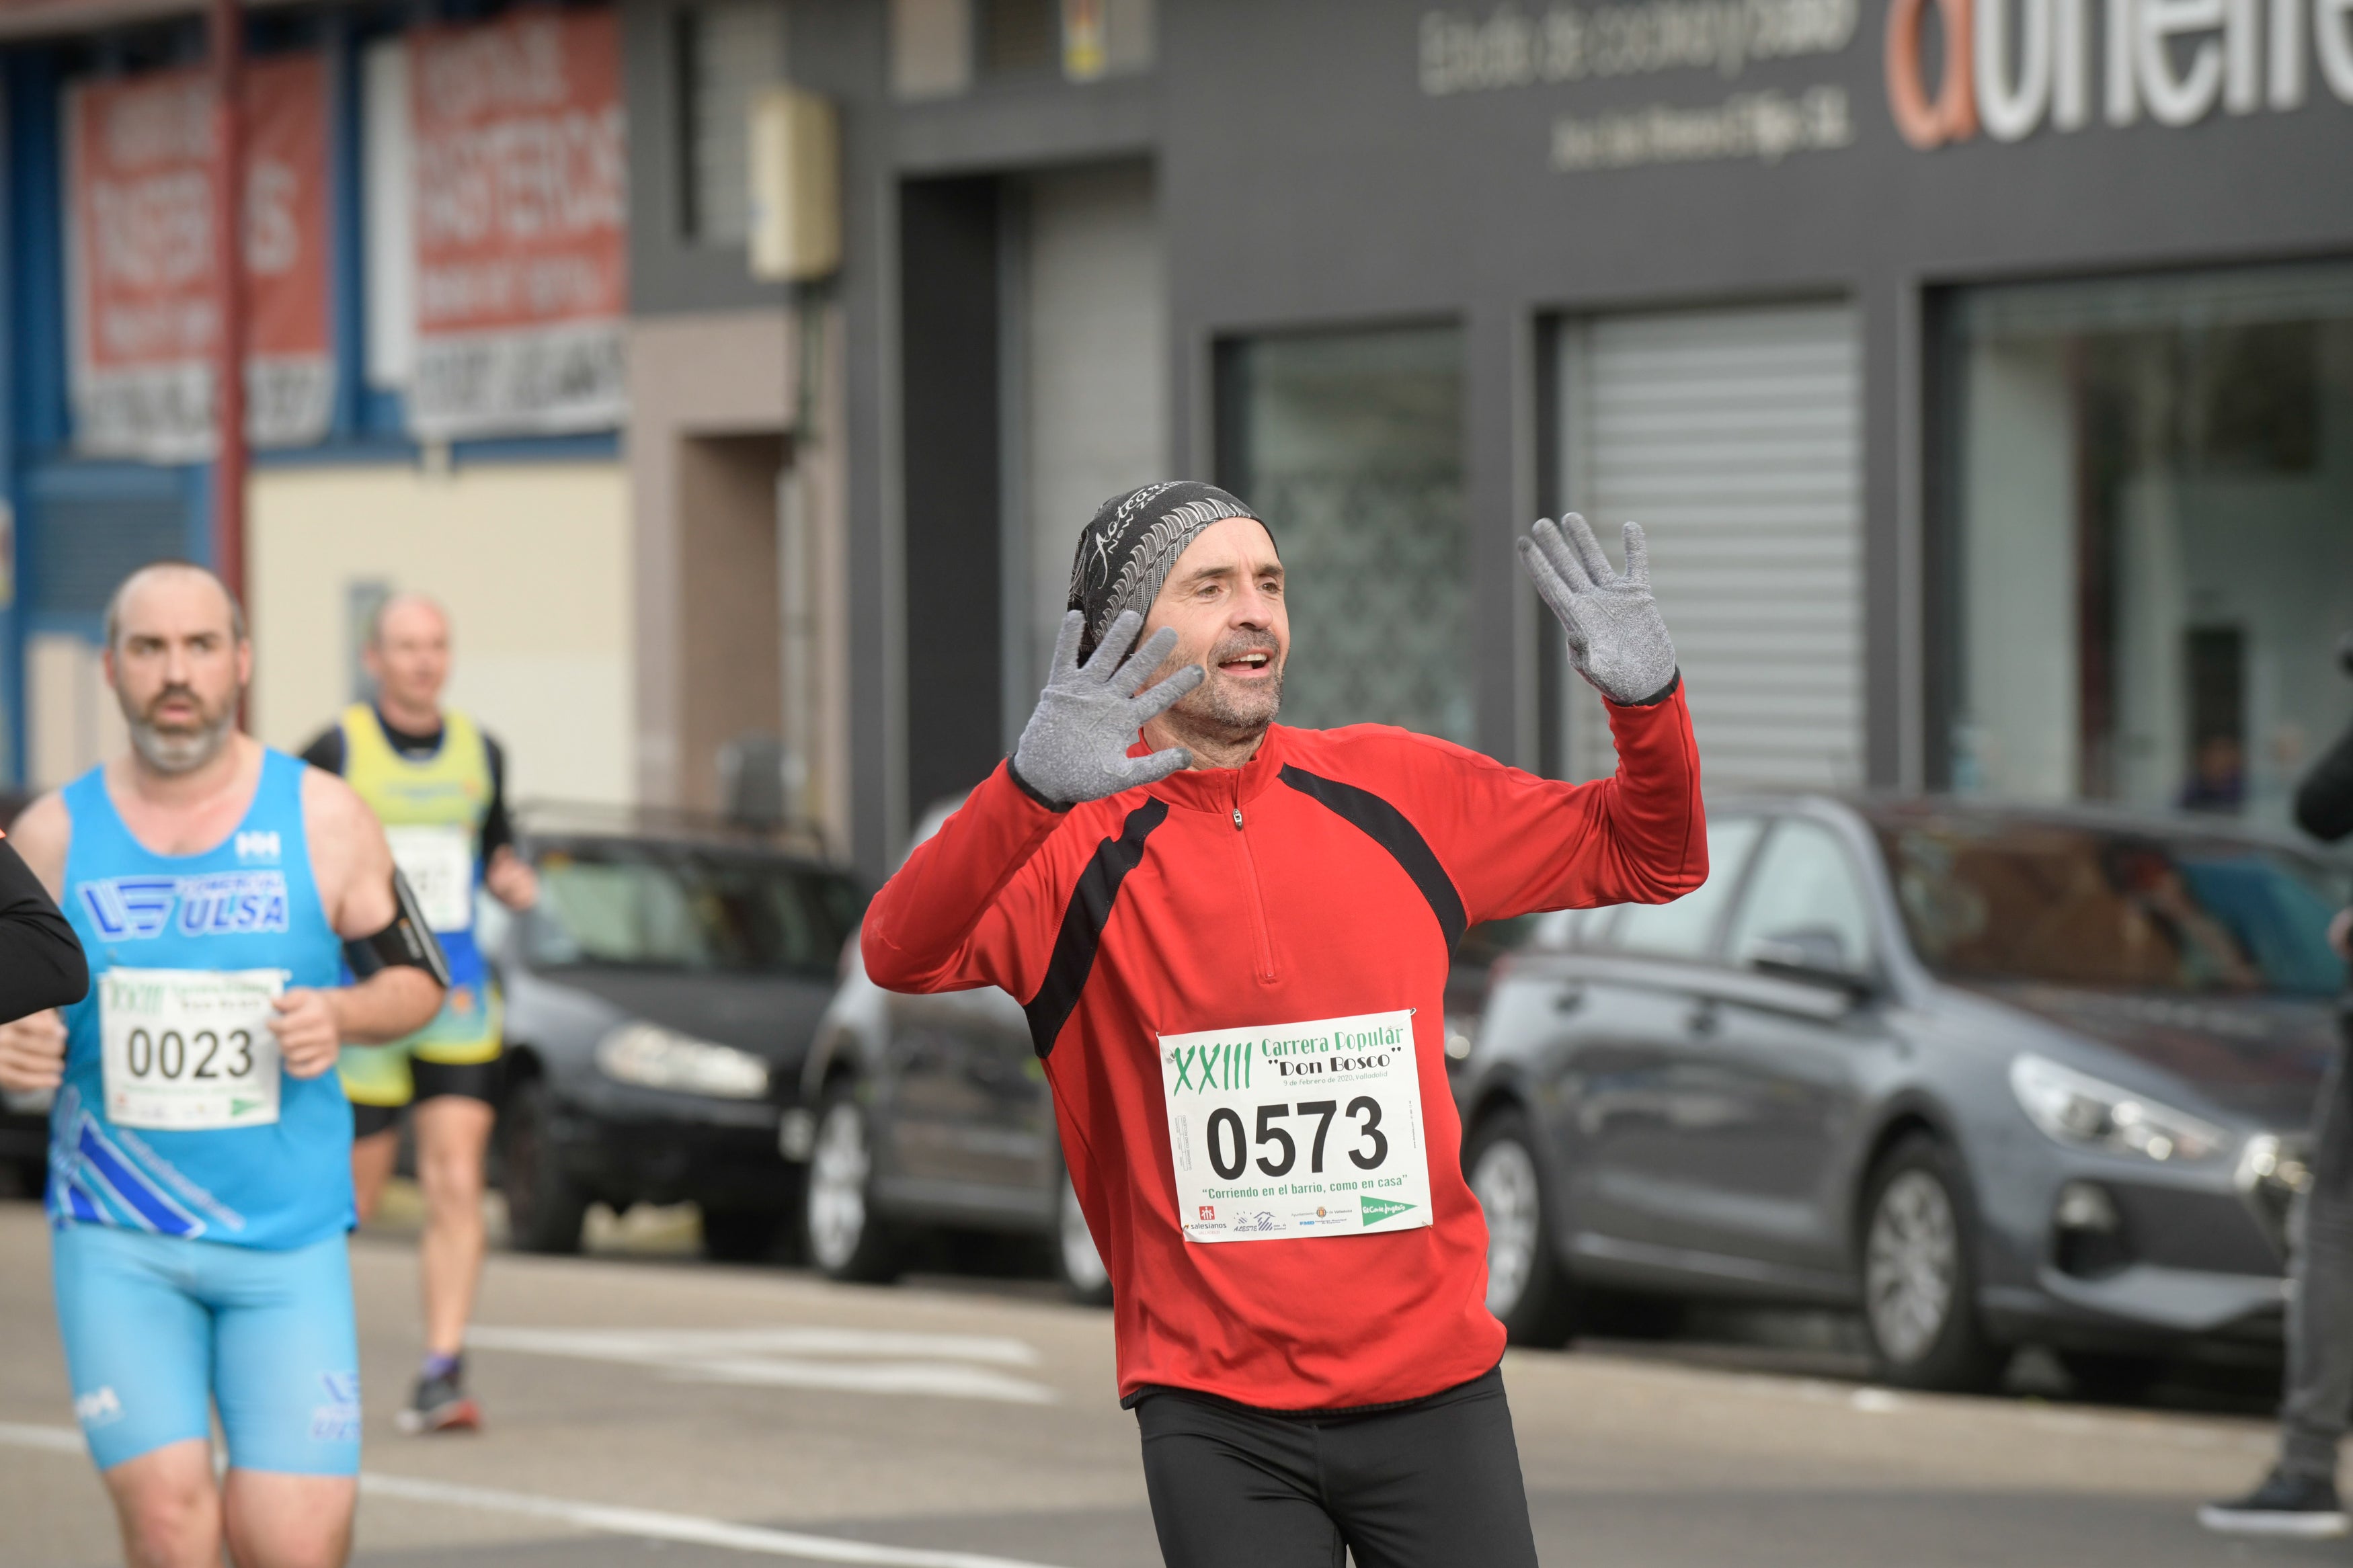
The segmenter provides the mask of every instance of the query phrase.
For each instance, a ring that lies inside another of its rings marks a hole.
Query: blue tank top
[[[276,1250],[303,1247],[350,1228],[355,1222],[350,1161],[353,1117],[335,1071],[307,1080],[281,1073],[280,1116],[274,1123],[192,1131],[120,1127],[108,1119],[100,1047],[100,977],[112,968],[216,971],[284,970],[287,987],[333,987],[342,976],[342,943],[328,921],[311,872],[301,801],[305,763],[269,749],[251,805],[235,831],[211,850],[189,856],[160,856],[142,847],[123,824],[96,768],[63,790],[72,826],[61,903],[83,945],[92,981],[90,995],[64,1013],[69,1033],[64,1079],[51,1112],[47,1209],[54,1225],[94,1224]]]

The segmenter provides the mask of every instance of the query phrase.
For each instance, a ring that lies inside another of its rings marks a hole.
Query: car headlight
[[[733,1047],[702,1040],[651,1024],[638,1021],[615,1029],[599,1042],[594,1054],[599,1068],[611,1079],[636,1086],[727,1099],[752,1100],[765,1096],[769,1080],[768,1065],[756,1055]]]
[[[2218,1156],[2230,1139],[2226,1132],[2189,1114],[2147,1099],[2136,1092],[2073,1070],[2032,1053],[2021,1053],[2011,1061],[2009,1077],[2014,1095],[2031,1121],[2047,1135],[2063,1143],[2118,1154],[2136,1154],[2158,1163],[2196,1163]]]

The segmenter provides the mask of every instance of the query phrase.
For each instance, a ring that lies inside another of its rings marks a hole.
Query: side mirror
[[[1826,928],[1802,928],[1776,933],[1753,944],[1747,955],[1748,965],[1760,973],[1841,992],[1857,1000],[1869,994],[1874,988],[1872,981],[1853,965],[1839,935]]]

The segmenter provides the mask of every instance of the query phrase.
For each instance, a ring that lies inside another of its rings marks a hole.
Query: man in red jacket
[[[1675,899],[1707,873],[1697,760],[1672,647],[1651,597],[1641,531],[1627,524],[1625,573],[1613,571],[1581,518],[1537,523],[1520,555],[1567,633],[1570,661],[1606,698],[1620,763],[1617,777],[1577,786],[1537,778],[1444,742],[1376,724],[1318,731],[1274,725],[1289,642],[1282,566],[1270,531],[1240,500],[1207,484],[1149,485],[1107,502],[1082,536],[1052,675],[1015,752],[879,893],[863,926],[864,963],[882,985],[909,993],[996,985],[1024,1000],[1076,1192],[1113,1282],[1121,1398],[1137,1413],[1155,1526],[1168,1563],[1330,1567],[1349,1549],[1361,1568],[1524,1568],[1536,1560],[1500,1367],[1505,1332],[1484,1307],[1486,1230],[1460,1168],[1461,1131],[1444,1071],[1441,996],[1452,946],[1469,924],[1556,908]]]

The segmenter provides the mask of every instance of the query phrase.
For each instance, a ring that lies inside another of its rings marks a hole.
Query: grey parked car
[[[2306,1129],[2336,1040],[2332,1002],[2346,978],[2324,935],[2344,889],[2337,868],[2286,845],[2208,825],[2092,811],[1808,798],[1713,803],[1708,884],[1676,903],[1547,915],[1495,973],[1482,1028],[1456,1084],[1467,1131],[1464,1163],[1490,1222],[1490,1305],[1521,1342],[1563,1342],[1588,1300],[1620,1291],[1857,1307],[1882,1376],[1904,1386],[1964,1388],[1989,1384],[2021,1342],[2052,1346],[2084,1384],[2123,1394],[2190,1342],[2277,1342],[2287,1202],[2305,1179]]]
[[[681,814],[521,813],[522,847],[540,876],[539,906],[510,921],[486,899],[482,938],[505,988],[507,1058],[496,1147],[515,1244],[532,1251],[575,1251],[588,1204],[698,1203],[706,1251],[731,1259],[772,1256],[797,1239],[797,1172],[778,1154],[778,1119],[836,980],[836,960],[863,906],[853,879],[811,846]]]
[[[1082,1301],[1108,1301],[1109,1282],[1064,1169],[1050,1092],[1020,1005],[996,987],[925,995],[885,992],[867,975],[853,938],[841,953],[841,979],[800,1068],[798,1105],[786,1112],[782,1142],[786,1156],[805,1164],[805,1235],[810,1260],[832,1278],[871,1281],[894,1278],[924,1231],[964,1230],[1030,1237],[1046,1243],[1066,1288]],[[935,805],[916,829],[915,843],[933,835],[960,800]]]

